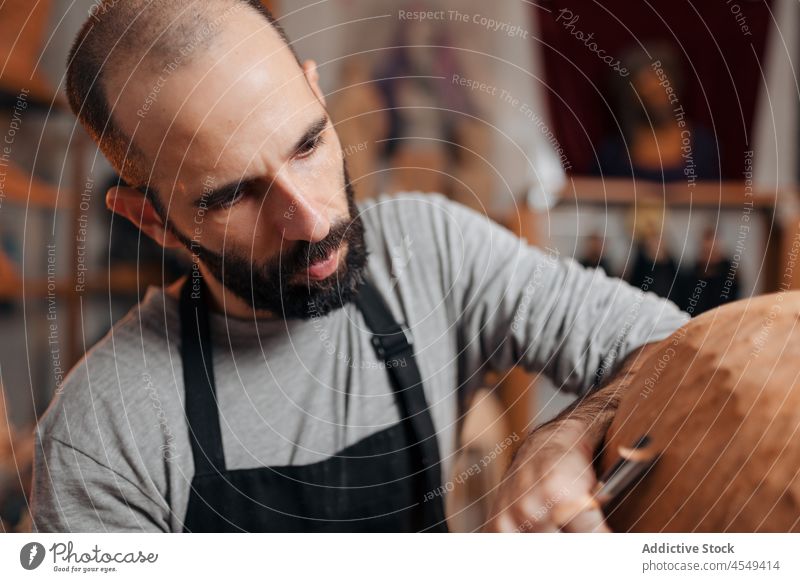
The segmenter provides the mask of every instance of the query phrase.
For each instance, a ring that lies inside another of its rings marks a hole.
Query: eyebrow
[[[252,185],[258,181],[260,177],[251,177],[244,179],[235,181],[210,191],[204,189],[203,193],[193,202],[193,206],[200,207],[204,205],[210,209],[219,203],[228,199],[240,189]],[[326,128],[329,122],[328,114],[324,114],[311,125],[297,141],[291,151],[291,155],[293,155],[308,143],[316,139]]]

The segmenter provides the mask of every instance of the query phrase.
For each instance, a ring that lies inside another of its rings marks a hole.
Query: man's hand
[[[586,435],[586,426],[574,421],[564,421],[554,425],[549,425],[533,433],[521,446],[498,491],[490,521],[485,530],[499,532],[547,532],[570,531],[578,532],[607,531],[602,512],[593,501],[591,494],[596,483],[592,460],[594,450],[593,443]]]
[[[658,350],[661,342],[646,345],[630,354],[605,386],[589,394],[562,413],[557,418],[531,433],[521,446],[498,489],[485,531],[502,532],[607,532],[603,514],[593,498],[592,494],[597,481],[593,465],[594,456],[602,443],[616,411],[621,397],[629,386],[632,372],[643,365],[649,355]]]

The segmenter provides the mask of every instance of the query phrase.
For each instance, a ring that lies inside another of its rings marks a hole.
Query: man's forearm
[[[640,367],[652,351],[657,349],[661,342],[653,342],[645,345],[630,353],[605,383],[576,401],[556,417],[533,431],[530,436],[547,436],[551,433],[569,432],[581,436],[577,445],[586,447],[588,453],[592,455],[604,439],[607,431],[613,420],[622,398],[629,388],[633,372]]]

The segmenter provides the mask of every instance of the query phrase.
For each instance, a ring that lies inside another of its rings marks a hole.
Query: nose
[[[279,178],[273,183],[268,195],[267,211],[269,216],[274,217],[274,226],[285,241],[305,241],[314,243],[322,240],[330,233],[331,225],[324,206],[302,191]]]

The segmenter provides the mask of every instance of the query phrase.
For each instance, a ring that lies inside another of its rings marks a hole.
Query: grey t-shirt
[[[505,370],[516,364],[547,373],[561,388],[580,393],[634,349],[646,343],[665,338],[689,319],[671,303],[551,252],[531,247],[488,219],[438,195],[408,194],[361,203],[369,255],[368,273],[386,299],[396,318],[408,324],[437,434],[445,477],[452,465],[464,397],[487,369]],[[177,299],[156,288],[149,288],[143,301],[118,323],[70,373],[37,427],[32,511],[35,529],[43,532],[182,531],[194,468],[185,417]],[[304,321],[238,320],[211,313],[213,353],[224,452],[228,469],[313,463],[399,421],[386,369],[377,361],[362,314],[351,304],[324,317]]]

